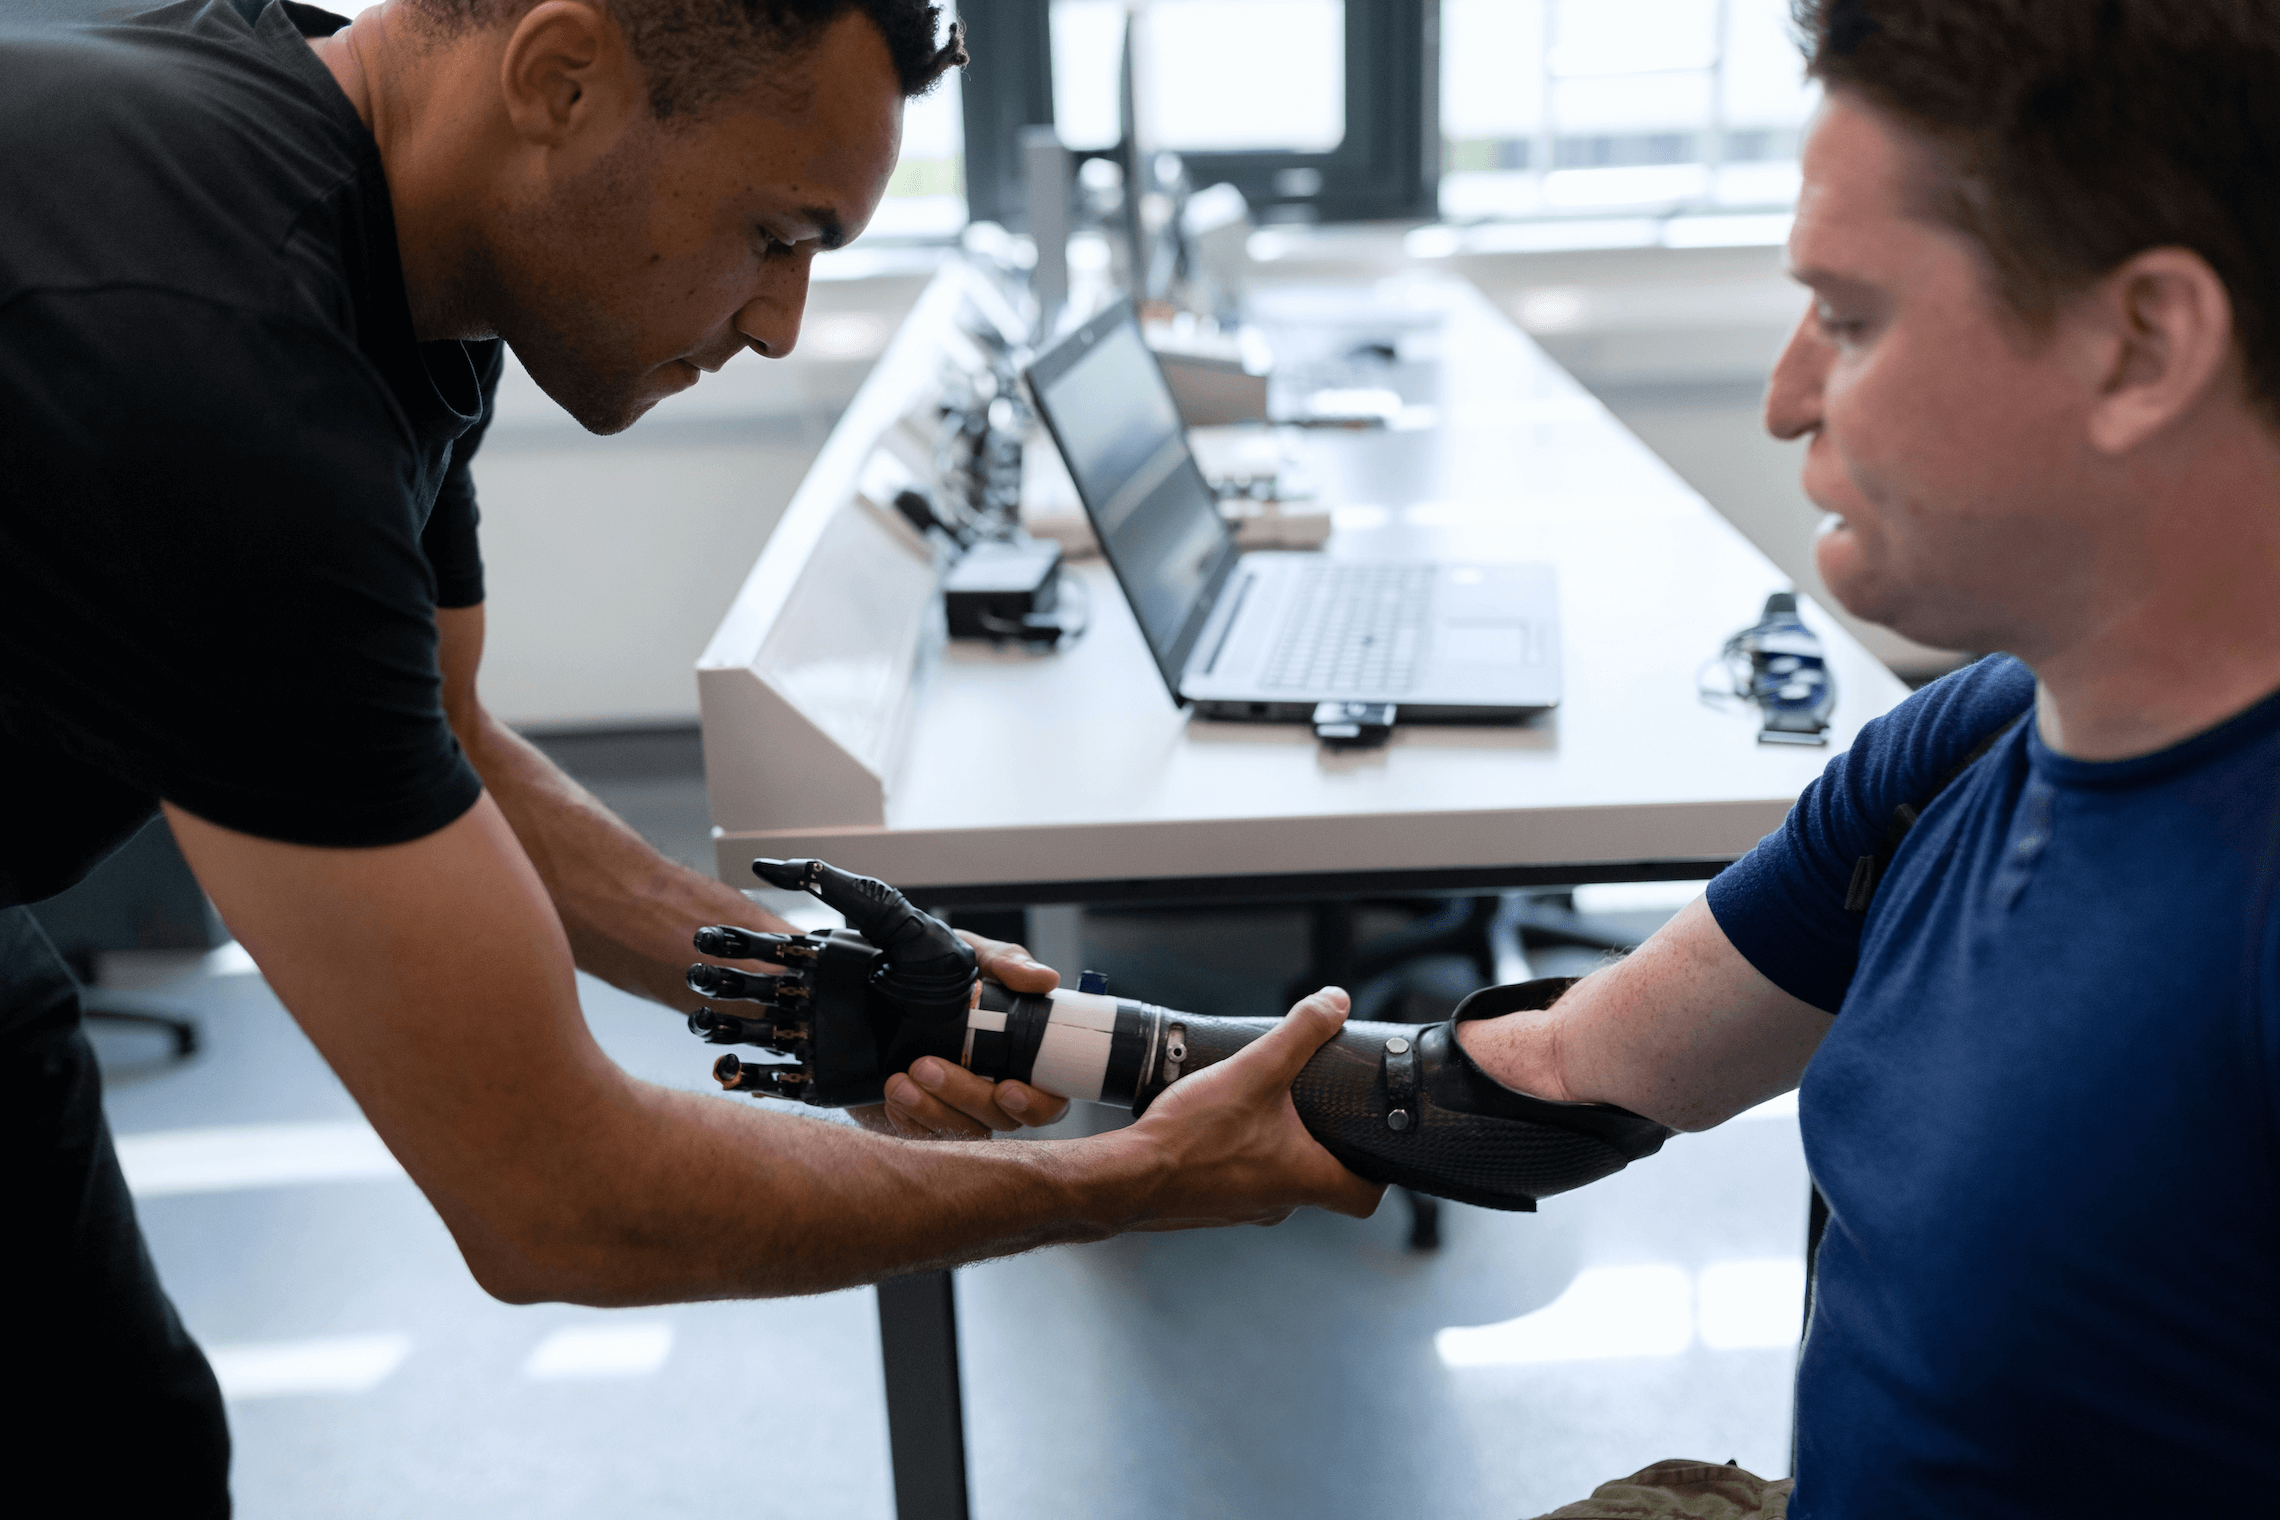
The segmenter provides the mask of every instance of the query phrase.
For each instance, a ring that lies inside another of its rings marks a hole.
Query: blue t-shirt
[[[1712,885],[1708,903],[1729,940],[1771,981],[1838,1016],[1803,1078],[1799,1110],[1810,1171],[1832,1207],[1799,1381],[1799,1483],[1790,1514],[1811,1517],[2250,1513],[2268,1502],[2280,1437],[2280,863],[2280,694],[2165,752],[2092,764],[2055,754],[2022,722],[1921,814],[1863,918],[1842,909],[1856,859],[1875,852],[1899,802],[1920,803],[1978,741],[2028,708],[2033,678],[2018,662],[1996,656],[1930,686],[1875,723],[1809,788],[1782,827]]]

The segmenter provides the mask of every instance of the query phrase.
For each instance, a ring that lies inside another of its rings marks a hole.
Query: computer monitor
[[[1066,463],[1098,537],[1168,684],[1176,691],[1185,662],[1239,553],[1212,491],[1191,454],[1180,417],[1159,365],[1142,338],[1131,302],[1122,299],[1065,337],[1027,370],[1033,395]]]

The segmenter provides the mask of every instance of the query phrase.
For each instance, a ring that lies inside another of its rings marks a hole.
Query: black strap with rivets
[[[1399,1133],[1413,1130],[1418,1116],[1417,1106],[1420,1083],[1417,1051],[1414,1041],[1406,1037],[1396,1036],[1385,1041],[1383,1066],[1386,1095],[1386,1121],[1388,1128]]]

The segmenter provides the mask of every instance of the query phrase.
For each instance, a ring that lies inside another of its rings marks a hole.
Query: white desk
[[[1171,704],[1114,582],[1097,560],[1076,570],[1092,590],[1093,626],[1073,650],[1045,656],[952,645],[927,675],[887,782],[882,820],[739,828],[737,798],[715,796],[722,879],[746,883],[753,856],[823,857],[939,904],[1004,904],[1450,888],[1699,874],[1735,857],[1777,824],[1798,792],[1860,726],[1904,695],[1902,684],[1815,607],[1804,613],[1824,640],[1839,694],[1830,748],[1760,746],[1753,719],[1707,708],[1696,696],[1697,668],[1785,582],[1774,566],[1466,282],[1417,278],[1335,293],[1342,336],[1399,337],[1409,409],[1393,430],[1306,432],[1298,447],[1335,511],[1332,555],[1487,556],[1549,561],[1559,572],[1567,698],[1556,712],[1524,726],[1403,727],[1383,751],[1331,755],[1303,727],[1194,720]],[[1283,308],[1319,341],[1328,293],[1290,291]]]

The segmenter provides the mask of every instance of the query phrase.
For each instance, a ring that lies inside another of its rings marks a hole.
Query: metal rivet
[[[1386,1121],[1389,1127],[1396,1132],[1406,1131],[1411,1125],[1411,1116],[1407,1110],[1397,1108],[1388,1112]]]
[[[1398,1055],[1406,1053],[1410,1048],[1410,1044],[1405,1037],[1396,1036],[1387,1040],[1385,1046],[1386,1051],[1391,1054]]]

